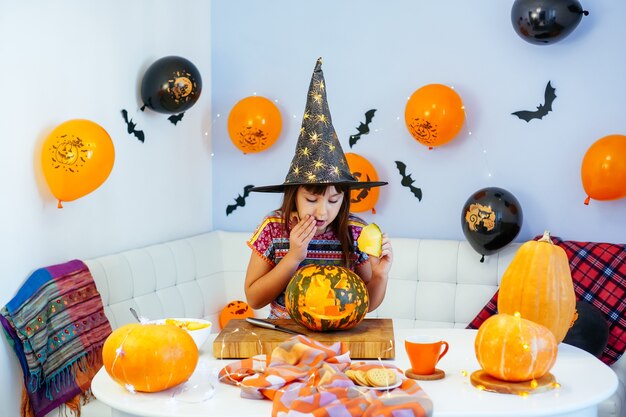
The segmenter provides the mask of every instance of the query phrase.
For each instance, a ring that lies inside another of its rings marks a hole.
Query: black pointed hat
[[[265,192],[283,192],[286,185],[316,185],[320,184],[337,185],[347,185],[351,188],[358,189],[386,185],[388,182],[372,182],[360,181],[351,174],[346,158],[333,126],[326,95],[326,85],[321,67],[323,59],[319,58],[314,69],[309,88],[305,110],[294,156],[283,184],[275,185],[254,187],[250,191]]]

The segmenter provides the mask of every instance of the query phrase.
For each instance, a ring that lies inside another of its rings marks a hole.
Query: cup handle
[[[449,346],[447,342],[445,341],[440,342],[442,343],[443,350],[440,354],[437,361],[439,361],[448,351]]]

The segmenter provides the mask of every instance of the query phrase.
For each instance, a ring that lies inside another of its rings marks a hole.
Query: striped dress
[[[249,247],[272,266],[276,266],[286,255],[289,250],[289,240],[280,211],[274,211],[265,217],[248,242]],[[324,233],[314,236],[308,247],[307,256],[298,267],[302,267],[313,263],[324,265],[336,265],[341,266],[343,263],[342,258],[343,254],[339,240],[335,231],[329,228]],[[353,267],[359,265],[368,260],[368,255],[358,250],[356,242],[362,229],[367,223],[358,217],[351,214],[349,217],[348,226],[355,250],[352,255]],[[269,318],[291,318],[285,308],[285,299],[283,291],[271,304]]]

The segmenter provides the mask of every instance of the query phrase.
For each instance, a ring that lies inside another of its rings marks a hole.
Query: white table
[[[614,393],[618,385],[617,377],[613,370],[587,352],[566,344],[560,344],[556,363],[551,372],[562,387],[553,390],[524,397],[516,395],[494,393],[479,390],[471,384],[469,375],[479,368],[474,352],[474,340],[477,330],[453,329],[396,329],[396,359],[392,362],[404,370],[410,366],[402,341],[406,336],[419,333],[436,335],[449,342],[449,352],[436,366],[446,372],[446,377],[439,381],[418,381],[434,403],[434,417],[457,417],[474,416],[488,417],[533,416],[588,417],[597,416],[597,405]],[[147,417],[191,417],[252,416],[269,417],[271,413],[271,401],[241,399],[239,388],[226,384],[216,383],[213,398],[193,403],[180,401],[180,387],[157,393],[131,393],[112,380],[103,368],[94,377],[91,388],[97,399],[112,407],[112,417],[142,416]],[[192,379],[206,381],[229,361],[213,359],[212,348],[213,336],[203,347],[199,364]]]

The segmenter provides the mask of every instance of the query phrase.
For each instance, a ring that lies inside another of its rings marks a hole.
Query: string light
[[[486,174],[489,179],[493,177],[490,167],[489,162],[487,155],[487,150],[482,142],[480,135],[477,140],[482,151],[482,155],[483,157]],[[470,138],[472,136],[472,132],[469,119],[467,110],[464,105],[461,107],[464,113],[465,119],[465,123],[467,130],[467,134]],[[453,89],[455,87],[450,87]]]

